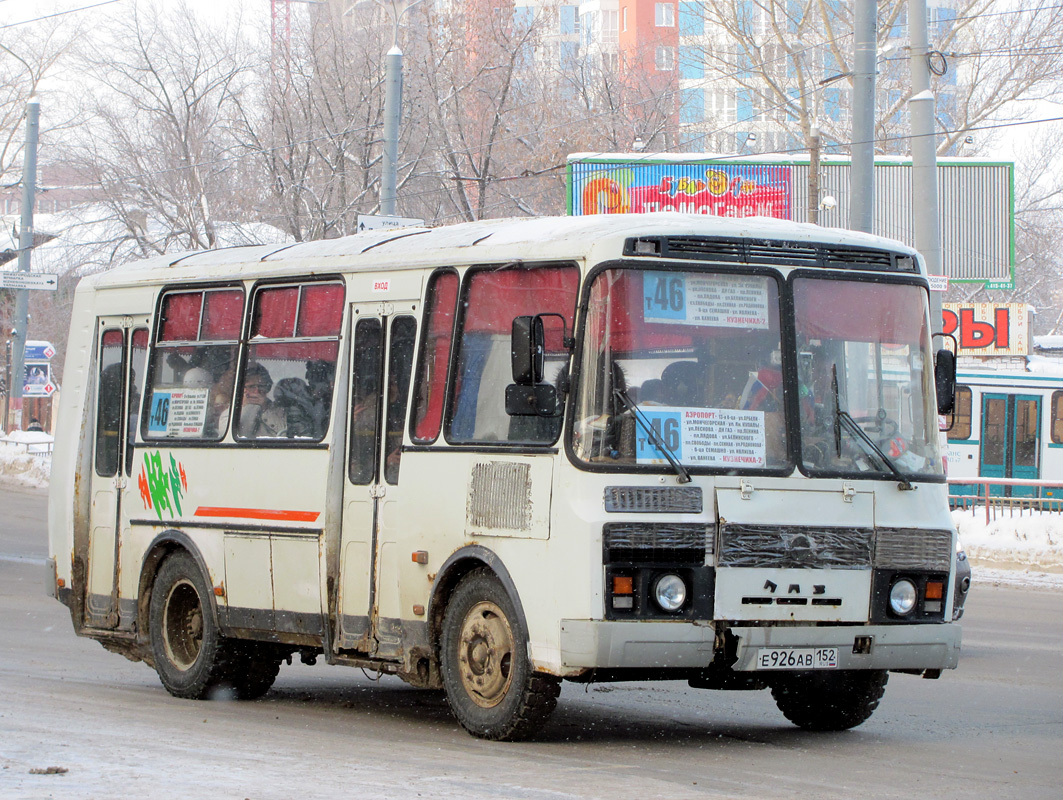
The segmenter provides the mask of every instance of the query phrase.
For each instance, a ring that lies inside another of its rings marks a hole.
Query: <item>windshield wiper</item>
[[[676,473],[680,483],[689,483],[691,478],[687,470],[677,458],[671,448],[666,445],[661,437],[644,416],[637,406],[624,389],[614,388],[612,393],[632,415],[641,428],[645,431],[650,441],[665,458]]]
[[[832,388],[834,412],[834,438],[837,455],[841,457],[841,430],[843,425],[854,437],[868,448],[870,453],[879,457],[886,466],[900,482],[899,489],[904,490],[912,490],[916,488],[911,482],[908,476],[903,473],[889,457],[852,417],[849,412],[841,408],[836,364],[832,364]]]

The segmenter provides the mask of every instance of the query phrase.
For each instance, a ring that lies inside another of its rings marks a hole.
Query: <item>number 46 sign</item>
[[[732,328],[769,329],[769,292],[767,279],[755,276],[726,275],[674,272],[645,272],[643,279],[643,313],[645,322]]]

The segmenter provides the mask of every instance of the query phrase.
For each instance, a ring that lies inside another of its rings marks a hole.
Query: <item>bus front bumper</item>
[[[738,638],[737,661],[731,668],[736,671],[758,670],[758,656],[765,650],[834,649],[839,669],[912,670],[932,670],[957,668],[961,641],[961,628],[951,624],[923,624],[918,625],[838,626],[806,628],[796,627],[732,627],[731,632]]]
[[[758,671],[758,657],[763,651],[776,649],[809,650],[834,648],[837,669],[934,670],[957,668],[961,642],[961,628],[952,624],[925,624],[921,625],[848,625],[807,627],[755,626],[730,627],[730,631],[737,639],[737,661],[731,668],[736,671]],[[716,638],[714,622],[623,622],[584,620],[561,620],[561,659],[563,668],[705,668],[713,661]]]

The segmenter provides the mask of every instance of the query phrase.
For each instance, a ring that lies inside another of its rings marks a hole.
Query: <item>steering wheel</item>
[[[879,445],[884,445],[899,434],[899,424],[887,416],[883,409],[877,415],[853,417],[853,421],[857,423],[865,432],[877,439]]]

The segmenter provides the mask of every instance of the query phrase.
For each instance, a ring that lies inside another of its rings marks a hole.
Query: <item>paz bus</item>
[[[203,699],[222,689],[245,700],[262,696],[292,656],[392,674],[418,687],[442,688],[458,721],[474,736],[507,740],[530,736],[554,710],[562,681],[683,680],[695,688],[770,690],[783,715],[806,730],[841,730],[870,717],[892,671],[932,677],[957,666],[961,631],[951,620],[956,548],[937,433],[938,408],[948,408],[950,364],[932,345],[925,267],[917,252],[888,239],[788,222],[661,213],[495,221],[371,232],[333,240],[158,256],[83,279],[76,291],[49,497],[50,582],[79,634],[155,669],[169,693]]]

